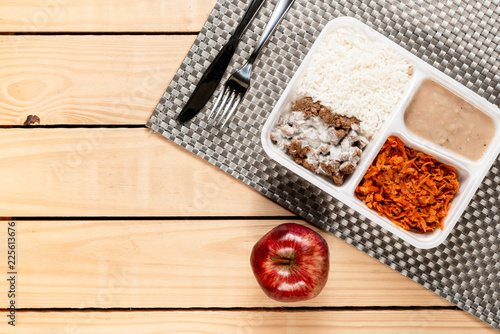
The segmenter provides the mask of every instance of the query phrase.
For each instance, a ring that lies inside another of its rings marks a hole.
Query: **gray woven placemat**
[[[256,64],[251,88],[228,128],[221,131],[212,128],[206,121],[207,112],[203,112],[186,126],[178,125],[174,119],[188,98],[202,74],[234,29],[249,2],[238,0],[219,0],[170,85],[157,106],[147,126],[264,194],[281,205],[354,246],[496,328],[500,329],[499,295],[500,245],[499,234],[500,158],[496,161],[453,231],[444,243],[435,249],[425,250],[416,249],[378,226],[348,207],[271,160],[264,152],[260,142],[260,132],[267,116],[325,24],[338,16],[350,16],[360,20],[493,103],[499,105],[500,80],[498,55],[500,51],[499,27],[500,0],[484,1],[443,0],[439,1],[407,0],[340,0],[335,2],[316,0],[297,0],[279,27]],[[241,44],[227,72],[241,66],[249,54],[278,0],[268,0],[260,12]]]

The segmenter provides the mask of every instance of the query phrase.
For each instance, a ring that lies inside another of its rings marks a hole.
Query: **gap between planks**
[[[131,312],[174,312],[183,311],[187,312],[210,311],[242,312],[247,311],[278,312],[297,312],[332,311],[340,312],[345,311],[354,311],[358,312],[369,311],[383,311],[436,310],[448,310],[463,311],[459,308],[454,306],[371,306],[361,307],[357,306],[349,307],[331,307],[327,306],[309,307],[303,307],[285,306],[283,307],[201,307],[171,308],[164,308],[160,307],[154,308],[17,308],[15,312],[103,312],[120,312],[124,311]],[[8,311],[8,309],[0,308],[0,312]]]
[[[27,216],[21,217],[0,217],[0,221],[180,221],[178,220],[187,221],[204,221],[208,220],[213,221],[219,220],[223,221],[232,220],[237,221],[246,220],[244,221],[253,220],[274,220],[278,221],[283,220],[300,221],[304,221],[303,218],[296,216],[145,216],[135,217],[131,216],[127,217],[119,216],[87,216],[77,217],[57,216],[31,217]]]
[[[200,31],[187,32],[179,31],[163,31],[155,32],[141,31],[105,32],[97,32],[89,31],[85,32],[77,31],[70,32],[72,31],[60,32],[56,31],[38,32],[0,32],[0,36],[59,36],[63,35],[64,36],[142,36],[146,35],[157,36],[197,36]]]

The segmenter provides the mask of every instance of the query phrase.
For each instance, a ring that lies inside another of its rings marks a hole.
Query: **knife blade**
[[[214,60],[207,69],[198,83],[194,91],[178,116],[177,121],[181,123],[185,123],[195,117],[202,109],[206,104],[214,92],[221,80],[233,56],[242,36],[261,7],[265,0],[253,0],[250,4],[242,19],[227,43],[222,48]]]

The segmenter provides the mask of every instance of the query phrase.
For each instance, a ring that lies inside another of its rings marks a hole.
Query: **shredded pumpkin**
[[[448,212],[452,200],[459,189],[458,173],[454,167],[438,162],[435,158],[417,150],[406,147],[399,138],[391,135],[387,140],[372,163],[355,191],[356,196],[366,204],[369,208],[374,210],[380,215],[384,215],[397,225],[406,230],[421,233],[434,231],[436,227],[443,229],[443,222]]]

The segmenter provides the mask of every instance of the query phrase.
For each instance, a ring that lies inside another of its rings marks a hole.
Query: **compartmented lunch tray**
[[[496,328],[500,329],[499,273],[500,267],[500,212],[500,160],[497,156],[479,185],[471,195],[472,199],[444,240],[428,250],[417,247],[359,213],[324,190],[272,159],[265,151],[261,139],[263,127],[284,91],[324,27],[337,17],[352,17],[367,25],[407,51],[493,104],[499,105],[500,82],[499,65],[500,38],[498,34],[500,11],[497,6],[465,1],[442,1],[438,2],[410,1],[342,1],[297,0],[279,27],[256,63],[249,92],[228,127],[222,130],[213,129],[207,122],[206,109],[186,125],[179,125],[175,119],[203,73],[232,32],[247,6],[249,1],[219,0],[191,49],[148,122],[147,126],[257,190],[286,208],[347,242]],[[225,79],[247,59],[277,1],[269,0],[264,5],[241,43],[225,75]],[[213,97],[206,106],[212,106]]]

